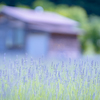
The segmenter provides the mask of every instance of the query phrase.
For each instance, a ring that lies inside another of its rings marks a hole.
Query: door
[[[28,35],[26,39],[26,51],[29,55],[37,57],[44,56],[47,54],[48,48],[48,43],[49,35],[45,33],[34,33],[32,34],[33,33],[29,34]]]
[[[5,50],[6,46],[5,48],[5,28],[4,27],[0,27],[0,52]]]

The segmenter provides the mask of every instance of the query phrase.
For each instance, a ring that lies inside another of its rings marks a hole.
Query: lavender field
[[[100,100],[100,75],[100,63],[99,59],[94,60],[92,59],[87,58],[83,60],[84,59],[72,59],[70,58],[62,60],[61,59],[57,60],[53,59],[47,59],[41,58],[37,59],[37,60],[31,57],[26,56],[23,58],[18,57],[20,56],[15,57],[15,59],[6,58],[6,56],[4,56],[0,61],[0,100]]]

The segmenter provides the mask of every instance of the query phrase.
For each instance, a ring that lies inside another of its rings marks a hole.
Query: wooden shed
[[[27,52],[29,55],[34,56],[38,56],[38,57],[43,55],[46,56],[59,56],[72,57],[76,57],[80,55],[80,44],[76,36],[82,33],[82,31],[79,27],[79,23],[78,22],[68,18],[62,16],[56,13],[50,12],[44,12],[46,11],[41,12],[34,10],[20,8],[14,7],[5,6],[1,9],[0,16],[0,50],[1,52],[11,51],[17,50],[18,52],[22,51],[23,52]]]

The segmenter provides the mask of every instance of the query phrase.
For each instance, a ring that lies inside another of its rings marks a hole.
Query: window
[[[24,30],[21,28],[11,28],[9,29],[8,29],[6,41],[6,44],[8,48],[22,48],[24,44]]]
[[[13,46],[13,30],[12,29],[8,29],[7,34],[6,38],[7,36],[6,40],[6,45],[9,49],[10,48]]]
[[[18,28],[16,29],[15,30],[14,41],[14,45],[17,47],[22,47],[24,43],[24,32],[22,28]]]

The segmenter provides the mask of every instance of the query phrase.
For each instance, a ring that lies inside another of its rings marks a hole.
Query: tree
[[[55,4],[52,2],[47,1],[49,0],[43,0],[39,1],[41,0],[35,0],[37,1],[33,2],[33,6],[32,4],[33,8],[34,8],[38,6],[42,6],[45,11],[54,11],[55,7]]]

